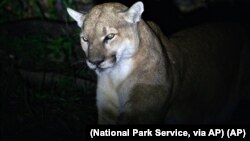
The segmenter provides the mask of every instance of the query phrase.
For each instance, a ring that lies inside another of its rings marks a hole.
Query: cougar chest
[[[121,104],[127,101],[127,96],[123,95],[126,94],[123,92],[128,90],[126,88],[126,90],[121,87],[121,85],[125,82],[127,78],[131,73],[133,69],[133,63],[132,59],[128,59],[126,60],[121,60],[115,67],[108,69],[110,70],[104,70],[107,72],[104,72],[98,76],[97,93],[97,106],[100,107],[104,107],[104,105],[111,104],[113,108],[114,109],[119,110]]]

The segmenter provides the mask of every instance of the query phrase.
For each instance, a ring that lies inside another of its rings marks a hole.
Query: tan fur
[[[239,67],[241,48],[246,40],[242,33],[232,30],[232,26],[225,27],[224,25],[207,25],[187,30],[176,34],[168,40],[155,23],[151,22],[146,23],[140,19],[140,15],[143,11],[141,3],[137,3],[129,9],[124,5],[117,3],[106,3],[95,7],[86,15],[83,16],[79,19],[84,19],[82,27],[82,21],[77,22],[82,28],[81,37],[88,37],[88,42],[81,39],[82,46],[87,56],[87,62],[90,68],[95,70],[98,74],[97,95],[98,119],[98,124],[136,124],[171,123],[212,123],[223,122],[232,111],[232,108],[237,101],[237,84],[241,75],[234,75],[239,72]],[[109,33],[115,33],[115,37],[106,43],[103,42]],[[103,61],[100,65],[100,70],[93,62],[97,60]]]
[[[173,88],[172,99],[169,105],[169,109],[166,115],[166,122],[169,123],[201,124],[214,123],[225,123],[230,122],[232,113],[234,111],[240,97],[242,86],[242,79],[249,74],[249,62],[246,64],[246,54],[250,54],[245,50],[250,47],[249,41],[250,41],[249,31],[243,25],[224,23],[212,23],[188,29],[177,33],[168,39],[160,30],[158,26],[150,22],[149,24],[156,33],[166,50],[169,63],[166,69],[172,69],[173,82],[172,90]]]

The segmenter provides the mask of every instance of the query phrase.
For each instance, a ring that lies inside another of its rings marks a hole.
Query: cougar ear
[[[142,2],[140,1],[139,1],[135,3],[125,12],[125,20],[131,23],[136,23],[140,21],[141,20],[141,16],[144,10],[144,6]]]
[[[67,11],[71,18],[72,18],[76,21],[78,26],[81,28],[82,27],[85,16],[85,15],[70,8],[67,8]]]

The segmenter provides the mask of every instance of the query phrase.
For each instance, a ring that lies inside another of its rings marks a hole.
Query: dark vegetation
[[[96,124],[95,92],[95,76],[86,68],[83,53],[79,45],[79,32],[74,23],[70,22],[65,12],[56,13],[65,9],[65,7],[57,8],[55,1],[46,0],[46,4],[36,0],[28,1],[9,1],[5,0],[0,3],[0,14],[1,18],[0,29],[0,41],[1,45],[0,52],[1,63],[0,71],[1,81],[0,85],[1,91],[1,114],[2,118],[1,123],[1,140],[15,140],[75,140],[84,137],[84,129],[86,124]],[[69,1],[62,1],[64,6],[70,6],[74,8],[74,3],[66,3]]]
[[[13,140],[18,141],[22,140],[26,141],[51,140],[55,141],[84,139],[85,130],[86,124],[95,124],[97,116],[95,102],[95,89],[96,81],[95,74],[87,68],[84,59],[84,54],[80,47],[78,35],[79,31],[76,25],[67,15],[65,7],[69,7],[80,10],[88,10],[92,5],[110,1],[102,0],[95,1],[89,0],[1,0],[0,5],[0,76],[1,80],[0,84],[1,104],[1,139],[8,141]],[[198,24],[213,21],[236,21],[249,23],[249,3],[243,0],[238,1],[228,0],[221,0],[220,3],[205,3],[205,5],[199,6],[194,2],[181,9],[178,8],[177,0],[156,0],[154,1],[144,0],[145,8],[144,19],[156,21],[163,29],[168,36],[181,29]],[[120,2],[129,6],[135,2],[134,0],[121,0]],[[245,117],[246,120],[250,117]]]

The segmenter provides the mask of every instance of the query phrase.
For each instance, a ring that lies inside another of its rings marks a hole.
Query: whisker
[[[78,69],[76,69],[76,71],[74,73],[75,76],[79,75],[79,73],[87,68],[87,64],[86,64],[85,60],[78,60],[80,61],[73,62],[71,65],[71,67],[78,66],[76,65],[80,65],[82,66]]]
[[[75,62],[74,61],[71,65],[71,67],[72,67],[79,64],[84,63],[86,62],[84,60],[80,60]]]
[[[75,74],[75,75],[79,75],[79,73],[87,68],[87,65],[85,63]]]
[[[133,55],[131,54],[124,54],[120,55],[117,55],[117,57],[121,57],[125,58],[130,57]]]

